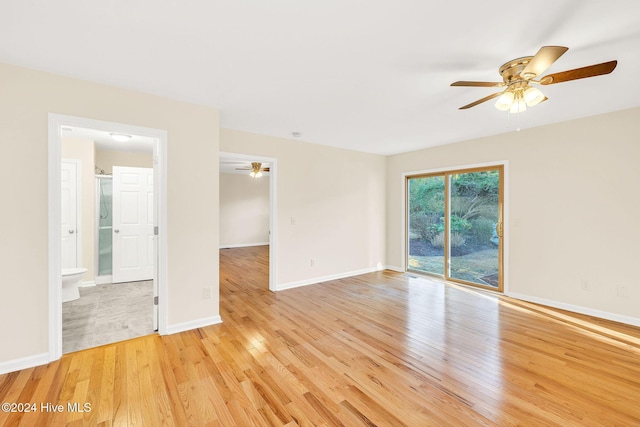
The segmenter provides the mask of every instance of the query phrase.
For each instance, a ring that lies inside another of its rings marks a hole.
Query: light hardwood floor
[[[91,412],[30,413],[0,413],[0,425],[39,425],[221,426],[306,425],[452,426],[493,425],[557,426],[640,425],[640,329],[528,304],[491,294],[385,271],[274,293],[267,291],[267,247],[221,250],[221,324],[169,336],[152,335],[66,355],[52,364],[0,376],[0,402],[89,403]]]

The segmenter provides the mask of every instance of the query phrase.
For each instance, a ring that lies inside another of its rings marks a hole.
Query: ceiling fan
[[[262,167],[262,163],[260,162],[252,162],[250,168],[236,168],[236,170],[249,170],[251,171],[250,176],[254,178],[258,178],[262,176],[262,172],[269,172],[270,168],[268,167]]]
[[[538,89],[530,84],[548,85],[585,78],[608,74],[614,70],[617,64],[616,60],[551,74],[540,77],[547,69],[567,51],[568,47],[558,46],[542,46],[535,56],[528,56],[512,60],[502,65],[499,69],[503,82],[456,81],[450,86],[483,87],[507,87],[503,91],[495,93],[459,108],[461,110],[471,108],[494,98],[499,97],[495,105],[500,110],[515,113],[525,111],[527,106],[531,107],[547,100],[546,96]]]

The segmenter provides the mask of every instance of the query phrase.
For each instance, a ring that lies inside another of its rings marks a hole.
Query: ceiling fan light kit
[[[267,167],[262,167],[262,163],[260,162],[251,162],[251,167],[236,168],[236,170],[248,170],[250,171],[249,176],[253,178],[259,178],[263,176],[262,172],[269,172],[271,168]]]
[[[501,92],[495,93],[459,108],[468,109],[494,98],[498,97],[495,107],[499,110],[517,113],[525,111],[527,107],[532,107],[547,100],[546,96],[538,89],[530,84],[546,85],[597,76],[611,73],[617,65],[616,60],[548,75],[536,80],[535,79],[543,73],[569,49],[567,47],[559,46],[543,46],[535,55],[515,59],[502,65],[498,70],[504,82],[492,82],[460,81],[452,83],[451,86],[475,87],[507,87]]]
[[[262,176],[261,168],[262,164],[259,162],[253,162],[251,163],[252,171],[249,175],[253,178],[258,178]]]
[[[499,96],[498,100],[495,105],[496,108],[500,110],[505,111],[510,110],[511,107],[513,103],[515,97],[513,92],[508,91],[503,93]]]
[[[538,89],[534,87],[530,87],[525,90],[523,94],[524,100],[527,106],[533,107],[541,102],[545,99],[545,95]]]

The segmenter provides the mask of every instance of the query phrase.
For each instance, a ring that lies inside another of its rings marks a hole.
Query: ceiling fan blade
[[[466,81],[458,81],[453,83],[452,82],[451,86],[475,87],[497,87],[504,86],[504,82],[488,82]]]
[[[501,95],[504,92],[498,92],[471,103],[459,108],[461,110],[470,108],[497,97]]]
[[[607,62],[584,67],[552,74],[545,76],[539,82],[544,85],[552,84],[574,80],[591,77],[608,74],[612,72],[617,67],[617,60]]]
[[[561,56],[569,49],[567,47],[559,46],[542,46],[539,50],[520,74],[521,77],[525,79],[531,79],[543,73]]]

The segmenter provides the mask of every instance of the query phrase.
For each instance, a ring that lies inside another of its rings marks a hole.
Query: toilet
[[[62,270],[62,301],[66,303],[80,298],[78,286],[83,277],[88,270],[85,268],[67,268]]]

